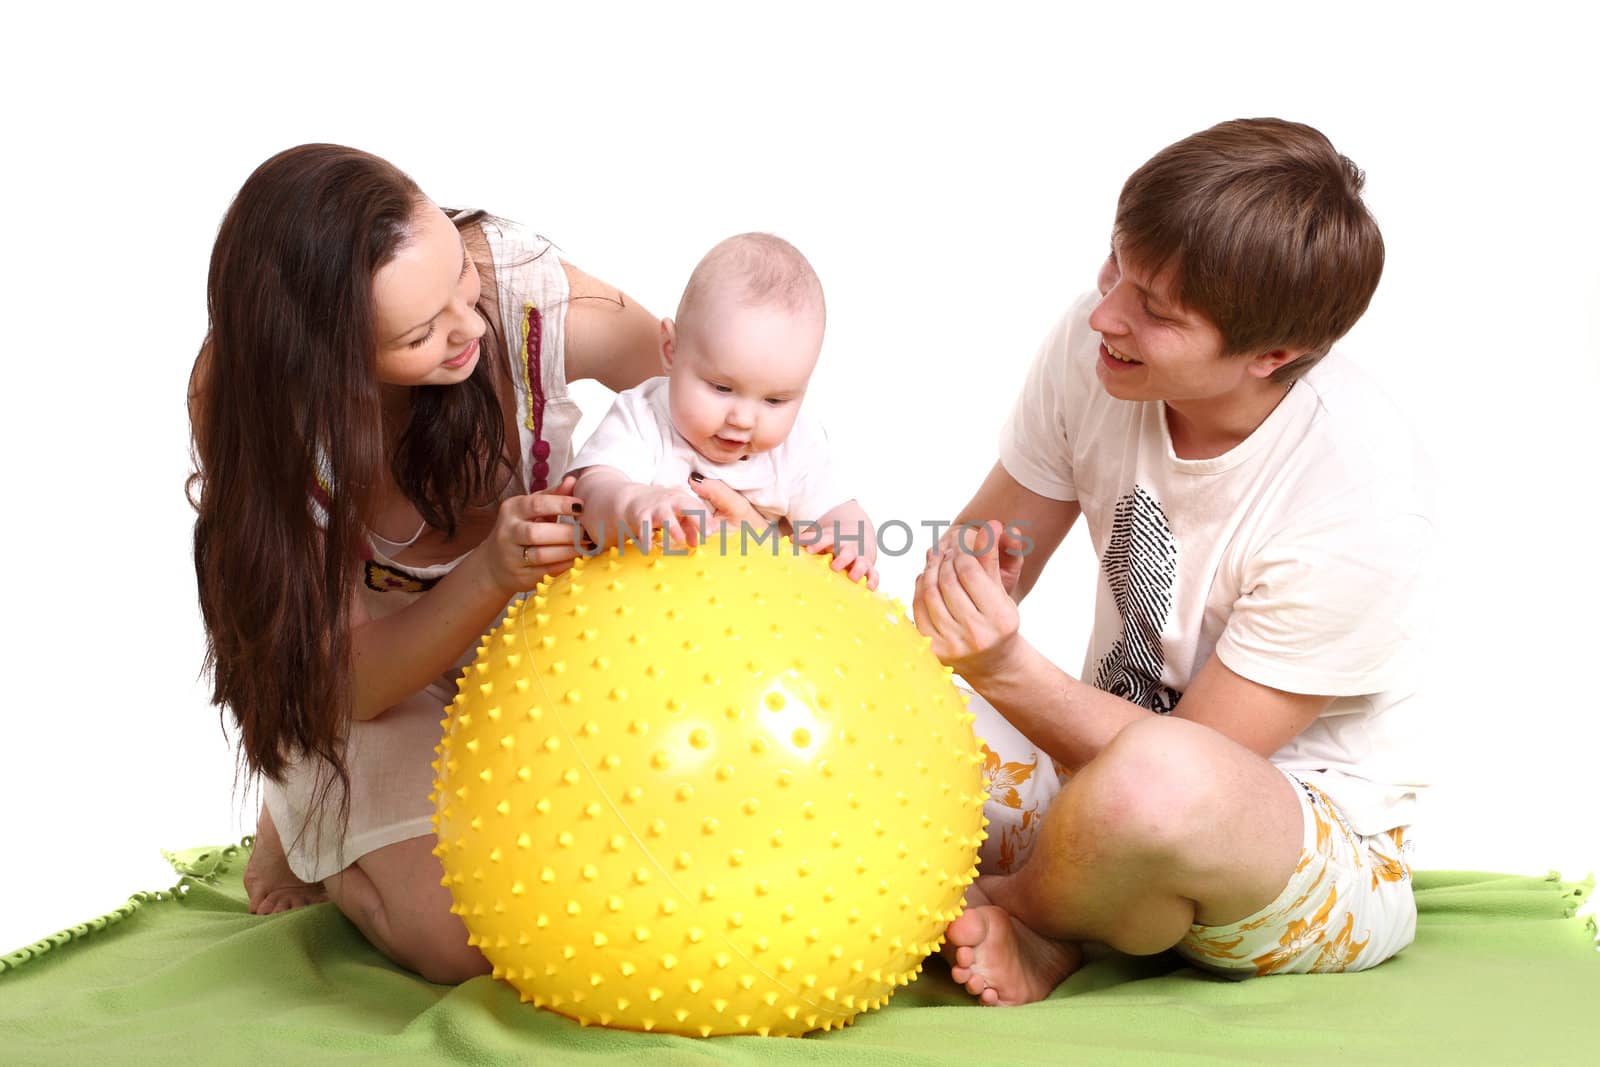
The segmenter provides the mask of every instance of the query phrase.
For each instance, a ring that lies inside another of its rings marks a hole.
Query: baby
[[[701,536],[693,520],[710,509],[688,488],[690,480],[717,479],[738,490],[767,521],[788,521],[797,542],[812,552],[832,551],[833,569],[877,588],[875,536],[868,515],[835,481],[823,430],[800,409],[824,337],[825,307],[821,284],[807,260],[790,243],[769,234],[749,233],[722,240],[698,263],[687,284],[674,319],[662,319],[660,347],[665,374],[621,393],[570,469],[579,476],[574,493],[584,501],[582,523],[599,546],[617,545],[631,535],[648,545],[651,530],[662,529],[675,541],[692,544]]]

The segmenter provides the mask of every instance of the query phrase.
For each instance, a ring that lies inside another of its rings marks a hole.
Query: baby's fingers
[[[833,550],[833,540],[831,532],[822,529],[817,535],[815,539],[804,542],[805,549],[812,554],[819,554]]]

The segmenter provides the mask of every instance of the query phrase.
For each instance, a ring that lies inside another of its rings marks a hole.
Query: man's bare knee
[[[1151,716],[1124,729],[1074,781],[1068,791],[1088,782],[1083,808],[1108,862],[1142,872],[1152,889],[1165,889],[1180,911],[1192,910],[1195,921],[1214,924],[1248,914],[1271,900],[1286,881],[1298,852],[1302,829],[1298,804],[1286,779],[1267,761],[1200,724]],[[1175,918],[1153,924],[1165,938],[1166,927],[1178,924]],[[1151,929],[1151,924],[1139,924],[1134,939]],[[1117,947],[1137,953],[1131,941]]]
[[[1188,730],[1152,716],[1126,727],[1103,751],[1074,778],[1069,788],[1073,816],[1081,839],[1095,842],[1107,860],[1167,862],[1188,846],[1194,824],[1214,801],[1215,783],[1208,775],[1204,756],[1194,745],[1195,738]]]

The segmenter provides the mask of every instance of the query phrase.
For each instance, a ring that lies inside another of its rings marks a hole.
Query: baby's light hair
[[[786,240],[769,233],[749,232],[728,238],[718,243],[700,260],[687,283],[677,311],[680,326],[711,293],[723,291],[741,306],[776,305],[794,314],[814,308],[825,318],[825,303],[820,280],[802,253]]]

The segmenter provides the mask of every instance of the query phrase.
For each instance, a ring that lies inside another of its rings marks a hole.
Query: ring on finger
[[[521,548],[521,560],[524,565],[533,565],[533,561],[530,560],[528,556],[528,549],[533,546],[523,545]]]

